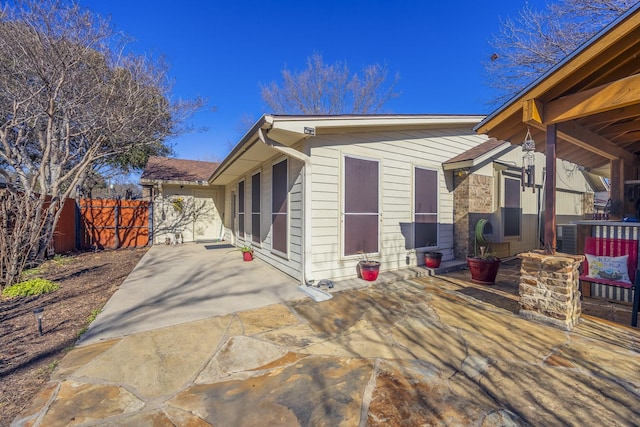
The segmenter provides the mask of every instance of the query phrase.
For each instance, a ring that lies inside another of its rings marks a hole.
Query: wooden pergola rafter
[[[491,114],[476,127],[476,132],[520,145],[529,130],[536,143],[536,150],[546,153],[545,218],[545,246],[550,253],[554,253],[556,245],[555,196],[556,159],[560,158],[576,163],[591,172],[609,178],[613,217],[619,219],[626,213],[635,212],[635,206],[624,197],[625,182],[639,180],[640,130],[640,2],[622,16],[496,111]]]

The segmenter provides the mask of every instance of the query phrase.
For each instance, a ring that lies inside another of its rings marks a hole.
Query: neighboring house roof
[[[461,169],[471,168],[478,165],[491,158],[496,157],[506,149],[511,147],[510,143],[492,138],[485,142],[462,153],[454,157],[443,163],[444,170]]]
[[[209,180],[210,184],[226,185],[259,165],[274,154],[274,148],[279,152],[298,157],[301,153],[296,150],[296,144],[316,135],[357,132],[364,132],[394,130],[458,128],[464,125],[470,130],[484,118],[480,115],[422,115],[418,114],[402,115],[377,115],[366,115],[264,115],[254,125],[221,163]]]
[[[141,176],[141,184],[152,184],[158,182],[191,183],[206,183],[210,177],[219,165],[217,162],[213,162],[190,160],[154,156],[150,156]]]

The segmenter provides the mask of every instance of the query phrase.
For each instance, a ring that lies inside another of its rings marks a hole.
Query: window
[[[261,217],[260,213],[261,211],[261,196],[261,174],[257,173],[252,176],[251,189],[252,196],[251,199],[251,208],[252,212],[251,216],[252,234],[252,241],[256,243],[260,243],[261,235],[261,229],[260,225]]]
[[[272,250],[286,254],[288,241],[287,237],[288,221],[288,166],[287,159],[277,163],[272,166]]]
[[[416,167],[414,171],[414,247],[419,248],[437,246],[438,242],[438,189],[439,187],[437,171]]]
[[[244,239],[245,237],[245,181],[240,181],[238,184],[238,237]]]
[[[520,236],[521,232],[520,228],[521,218],[521,201],[520,197],[521,191],[521,185],[520,180],[515,179],[505,178],[504,193],[505,203],[503,213],[503,218],[504,236],[509,237]]]
[[[344,174],[344,256],[353,255],[360,252],[371,253],[379,253],[379,161],[361,159],[345,156]]]

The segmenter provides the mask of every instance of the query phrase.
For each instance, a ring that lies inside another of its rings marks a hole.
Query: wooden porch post
[[[624,188],[624,173],[623,168],[624,164],[622,160],[618,159],[610,160],[610,196],[611,206],[610,219],[620,220],[623,214]]]
[[[545,253],[552,255],[556,253],[556,248],[557,244],[556,237],[556,146],[557,135],[556,130],[556,125],[553,124],[546,127],[546,173],[544,193],[545,203],[545,221],[544,244]]]

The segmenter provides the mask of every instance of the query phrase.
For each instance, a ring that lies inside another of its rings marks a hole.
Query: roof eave
[[[617,28],[623,22],[640,9],[640,3],[637,3],[626,12],[616,19],[558,63],[526,87],[496,110],[491,113],[473,128],[474,132],[490,135],[491,130],[495,127],[495,123],[492,125],[495,120],[499,123],[515,113],[522,108],[522,100],[534,98],[545,92],[549,88],[557,82],[551,77],[561,69],[581,55],[590,50],[599,48],[600,43],[605,36]]]

